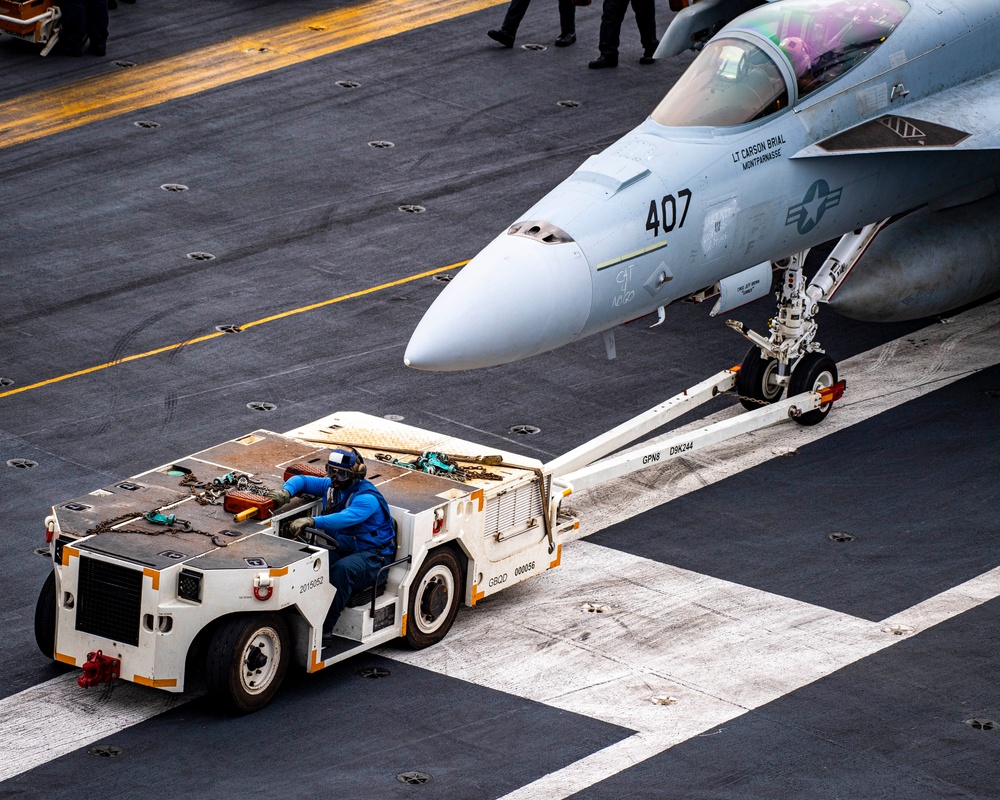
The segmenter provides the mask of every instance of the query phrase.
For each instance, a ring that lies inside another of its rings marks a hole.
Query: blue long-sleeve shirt
[[[391,554],[394,549],[395,535],[387,506],[383,507],[384,501],[376,488],[366,480],[360,482],[347,491],[331,491],[332,483],[329,477],[294,475],[282,487],[294,496],[303,492],[324,498],[324,512],[342,505],[338,510],[313,517],[315,527],[330,533],[344,532],[344,536],[337,536],[338,548],[346,552],[358,550],[373,550]]]

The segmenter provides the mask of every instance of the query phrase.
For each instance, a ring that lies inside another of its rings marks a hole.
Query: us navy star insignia
[[[816,227],[828,210],[840,204],[843,187],[831,190],[828,183],[823,179],[819,179],[808,188],[802,202],[787,209],[786,226],[795,224],[799,233],[803,235],[808,233]]]

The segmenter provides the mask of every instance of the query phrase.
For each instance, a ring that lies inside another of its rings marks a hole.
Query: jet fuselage
[[[406,353],[406,364],[422,369],[460,369],[496,365],[544,352],[644,315],[763,262],[777,260],[863,226],[918,207],[998,173],[998,150],[962,148],[976,120],[964,119],[958,90],[953,127],[924,125],[915,138],[906,114],[910,104],[950,87],[967,87],[1000,68],[1000,9],[985,0],[931,4],[915,0],[897,28],[867,57],[835,80],[798,101],[794,66],[773,41],[760,35],[741,17],[715,38],[750,43],[774,60],[789,91],[790,105],[755,121],[729,126],[668,126],[656,121],[656,113],[601,154],[591,157],[481,251],[444,290],[416,329]]]

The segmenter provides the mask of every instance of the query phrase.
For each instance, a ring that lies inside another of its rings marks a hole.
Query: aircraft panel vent
[[[508,231],[508,235],[525,237],[546,244],[560,244],[574,242],[573,238],[559,228],[546,221],[523,221],[513,224]]]
[[[903,139],[922,139],[927,136],[922,130],[907,120],[901,117],[886,117],[879,120],[880,123],[891,130]]]
[[[894,115],[888,115],[865,123],[821,142],[818,147],[827,152],[834,153],[854,151],[862,152],[883,150],[913,148],[954,148],[971,135],[963,131],[930,122]]]

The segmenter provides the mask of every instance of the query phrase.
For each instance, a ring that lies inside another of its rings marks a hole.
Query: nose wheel
[[[832,358],[822,353],[812,352],[803,356],[796,365],[792,373],[789,385],[789,395],[793,396],[805,392],[817,391],[831,387],[838,382],[838,373],[836,365]],[[815,425],[825,419],[832,407],[833,402],[822,404],[818,409],[802,414],[794,419],[801,424],[807,426]]]
[[[784,390],[779,380],[779,369],[780,363],[777,359],[765,356],[759,348],[754,345],[746,354],[736,379],[736,389],[741,403],[748,411],[779,400]]]

